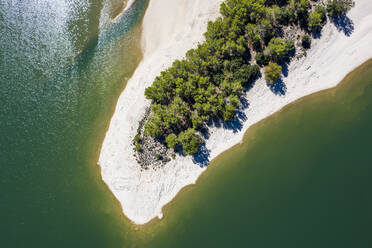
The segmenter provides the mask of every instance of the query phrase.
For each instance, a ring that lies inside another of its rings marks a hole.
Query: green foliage
[[[248,22],[255,23],[259,20],[266,16],[267,12],[267,8],[265,6],[265,0],[227,0],[221,4],[220,13],[225,17],[229,17],[234,20],[242,22],[242,24],[246,24]]]
[[[321,18],[321,23],[324,24],[326,22],[327,18],[326,13],[327,15],[327,11],[325,7],[321,5],[316,5],[315,7],[315,11],[320,14]]]
[[[235,115],[235,108],[233,104],[229,104],[225,105],[225,108],[223,112],[223,120],[226,121],[233,120]]]
[[[271,22],[267,19],[263,19],[257,24],[258,27],[258,31],[262,40],[267,44],[270,40],[272,38],[275,36],[274,28]]]
[[[173,148],[178,145],[179,141],[178,140],[177,135],[176,135],[172,133],[173,134],[170,134],[167,136],[165,142],[166,140],[166,143],[169,148]]]
[[[244,64],[240,66],[232,71],[232,75],[233,74],[230,81],[239,81],[244,86],[251,82],[253,80],[257,78],[259,74],[259,67],[256,65],[251,66],[247,64]],[[236,95],[238,95],[241,93],[239,92],[240,93]]]
[[[278,38],[273,38],[269,43],[266,49],[266,53],[267,53],[269,57],[273,62],[280,63],[284,61],[289,58],[291,52],[294,48],[294,44],[293,41],[284,41]]]
[[[137,143],[139,143],[141,140],[141,138],[139,134],[137,134],[134,138],[134,142]]]
[[[294,22],[299,21],[301,25],[302,24],[303,24],[307,21],[308,11],[310,4],[308,0],[290,0],[289,7],[290,11],[291,10],[293,17],[292,21]]]
[[[203,118],[200,116],[195,112],[194,112],[191,117],[192,125],[193,128],[196,129],[202,126],[204,122]]]
[[[273,6],[271,12],[271,19],[275,26],[284,25],[288,25],[293,18],[291,15],[291,11],[287,8],[285,7]]]
[[[166,143],[168,147],[182,146],[185,154],[194,154],[198,149],[202,141],[195,131],[201,128],[208,121],[215,118],[227,121],[233,119],[240,104],[240,98],[244,91],[244,87],[248,87],[260,74],[259,66],[265,66],[265,78],[272,83],[281,77],[281,64],[289,61],[295,49],[293,41],[278,38],[287,25],[295,26],[299,24],[302,29],[307,28],[308,24],[311,29],[321,27],[326,20],[326,9],[315,3],[315,11],[308,14],[311,7],[309,0],[225,0],[220,9],[222,16],[213,22],[209,22],[205,36],[205,42],[188,51],[185,59],[175,61],[169,69],[163,71],[145,91],[146,98],[152,100],[151,113],[144,127],[145,134],[150,135]],[[252,50],[258,65],[250,65]],[[331,0],[336,2],[350,0]],[[310,36],[306,42],[311,42]],[[137,136],[134,143],[138,143]]]
[[[318,11],[315,11],[311,12],[308,18],[308,27],[310,31],[319,31],[321,29],[321,25],[322,21],[320,13],[316,12]]]
[[[282,67],[279,65],[273,62],[269,62],[269,64],[268,65],[264,67],[265,73],[265,78],[268,82],[273,83],[280,79],[281,75]]]
[[[199,147],[202,143],[202,141],[200,137],[196,134],[194,129],[190,128],[185,131],[181,132],[178,139],[183,149],[184,154],[189,155],[194,155],[199,149]]]
[[[231,103],[234,107],[238,107],[241,103],[239,98],[235,95],[230,95],[228,98],[228,103]]]
[[[262,48],[261,42],[261,38],[257,25],[250,23],[246,26],[246,37],[249,41],[252,47],[255,51],[260,51]]]
[[[158,116],[154,115],[152,116],[151,116],[145,125],[144,133],[147,134],[148,134],[154,137],[159,137],[164,133],[165,129],[162,121]]]
[[[255,57],[256,63],[261,66],[263,65],[267,65],[269,61],[269,56],[268,56],[261,52],[258,52]]]
[[[285,40],[286,47],[287,51],[287,55],[286,55],[288,58],[294,55],[295,51],[295,47],[294,42],[293,40]]]
[[[136,151],[140,152],[141,150],[142,152],[142,148],[141,145],[137,143],[135,146]]]
[[[318,5],[315,7],[315,11],[311,12],[308,18],[308,27],[310,31],[314,31],[319,32],[322,28],[326,21],[326,8],[320,5]]]
[[[356,3],[352,0],[328,0],[327,5],[327,11],[329,16],[334,17],[334,18],[347,13],[355,4]]]

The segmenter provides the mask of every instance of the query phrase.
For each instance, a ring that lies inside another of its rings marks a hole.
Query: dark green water
[[[129,77],[140,60],[141,55],[138,45],[140,33],[139,24],[147,4],[147,0],[137,0],[133,6],[112,24],[110,19],[122,9],[123,0],[108,1],[104,0],[30,0],[26,1],[2,0],[0,4],[0,190],[0,247],[122,247],[130,238],[122,216],[120,207],[100,178],[100,171],[96,165],[102,140],[117,99],[125,84],[125,78]]]
[[[140,59],[140,52],[137,45],[140,32],[138,26],[148,1],[140,0],[114,24],[109,24],[110,16],[115,16],[121,9],[121,1],[82,0],[70,1],[5,1],[0,2],[0,214],[0,247],[10,248],[17,247],[152,247],[268,247],[372,247],[372,159],[370,152],[372,145],[372,62],[367,63],[351,75],[337,88],[310,96],[292,105],[248,130],[244,143],[225,153],[214,161],[195,186],[187,187],[165,209],[165,217],[160,221],[156,220],[145,226],[136,227],[123,217],[118,203],[101,180],[97,162],[101,143],[118,96]]]
[[[187,187],[165,210],[165,218],[161,221],[155,221],[148,226],[141,229],[143,237],[153,235],[145,247],[253,247],[257,248],[286,247],[354,247],[363,248],[372,247],[372,152],[372,60],[346,78],[339,87],[304,98],[265,120],[247,131],[244,143],[225,153],[214,161],[195,186]]]

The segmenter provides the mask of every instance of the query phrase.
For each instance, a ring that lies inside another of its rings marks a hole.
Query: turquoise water
[[[197,184],[186,188],[164,209],[164,218],[143,226],[134,226],[123,216],[119,205],[101,179],[97,162],[102,141],[119,94],[142,56],[137,45],[140,34],[139,25],[147,4],[147,0],[137,0],[134,6],[113,24],[110,20],[122,10],[122,1],[86,0],[67,1],[62,0],[46,1],[30,0],[26,2],[6,0],[0,3],[0,240],[0,247],[142,247],[268,247],[372,247],[371,223],[372,219],[372,159],[370,155],[372,144],[372,62],[365,64],[345,80],[341,86],[305,98],[249,129],[243,145],[236,146],[212,162]]]

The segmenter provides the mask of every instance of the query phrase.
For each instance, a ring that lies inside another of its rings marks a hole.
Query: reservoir
[[[366,248],[372,245],[371,227],[372,219],[372,150],[372,61],[367,62],[346,77],[338,87],[308,96],[294,103],[250,128],[245,135],[244,142],[227,151],[211,162],[208,169],[199,179],[197,184],[184,188],[178,196],[164,208],[164,218],[142,226],[135,226],[123,215],[120,205],[102,180],[97,162],[101,145],[118,97],[142,57],[139,45],[140,23],[148,2],[144,0],[137,0],[124,14],[117,16],[124,8],[123,1],[96,0],[20,1],[4,1],[0,2],[0,195],[0,246],[5,248],[24,247],[95,247],[99,248],[134,247],[252,247],[256,248],[287,247],[351,247]]]

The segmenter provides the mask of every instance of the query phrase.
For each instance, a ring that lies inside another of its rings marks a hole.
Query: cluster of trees
[[[314,8],[316,9],[310,13],[308,19],[308,27],[310,31],[316,32],[320,32],[325,23],[326,23],[327,17],[326,18],[327,11],[325,7],[320,5],[318,5]]]
[[[341,10],[346,12],[350,7],[345,7],[340,10],[339,3],[345,3],[351,0],[331,0],[326,8],[319,5],[314,1],[304,0],[226,0],[221,6],[220,11],[222,16],[215,21],[209,23],[205,35],[206,41],[187,52],[185,60],[176,60],[171,67],[161,73],[145,91],[146,98],[152,99],[151,114],[145,125],[145,133],[165,142],[169,148],[180,147],[186,155],[196,154],[203,139],[195,132],[213,117],[227,121],[233,119],[240,104],[240,98],[245,88],[260,75],[260,66],[264,66],[266,80],[273,83],[281,77],[281,64],[287,62],[294,53],[295,48],[293,40],[285,40],[280,38],[283,27],[291,25],[301,27],[311,31],[320,30],[326,19],[326,13],[338,14]],[[257,65],[250,65],[252,55],[254,55]]]
[[[334,18],[344,14],[349,11],[353,6],[354,8],[355,2],[352,0],[328,0],[327,5],[327,11],[329,15],[329,16],[334,17]]]

